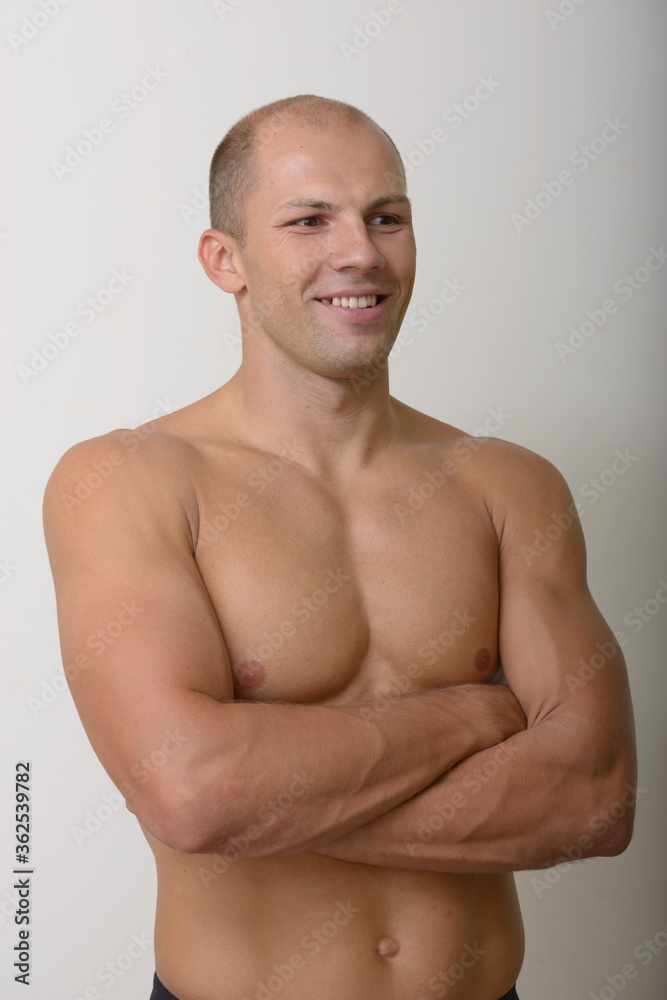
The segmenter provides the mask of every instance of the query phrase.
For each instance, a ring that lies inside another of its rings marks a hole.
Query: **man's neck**
[[[299,449],[300,461],[318,475],[349,478],[389,445],[396,433],[396,419],[389,391],[387,366],[378,369],[375,379],[326,377],[295,366],[270,366],[245,360],[225,388],[226,395],[249,441],[268,450],[277,450],[288,441]]]

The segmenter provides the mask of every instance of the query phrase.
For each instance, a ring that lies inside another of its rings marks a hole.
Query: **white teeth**
[[[325,299],[320,300],[335,306],[340,306],[344,308],[353,308],[351,309],[372,307],[377,304],[377,295],[368,295],[359,297],[352,296],[348,297],[333,297],[331,300]]]

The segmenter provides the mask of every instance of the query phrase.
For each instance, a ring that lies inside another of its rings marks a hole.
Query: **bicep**
[[[80,506],[66,511],[60,502],[62,481],[72,477],[74,460],[56,470],[45,499],[45,530],[56,590],[62,656],[70,689],[89,740],[112,780],[128,798],[139,815],[152,813],[158,807],[169,783],[183,768],[206,700],[230,701],[233,690],[228,657],[217,619],[193,557],[186,524],[175,500],[161,495],[156,483],[149,491],[139,475],[139,483],[118,479]]]
[[[538,459],[528,473],[514,504],[509,497],[500,551],[500,611],[499,634],[500,655],[508,682],[524,708],[530,727],[548,720],[550,725],[563,727],[565,737],[572,736],[582,748],[602,754],[614,753],[617,740],[628,742],[632,737],[632,716],[626,668],[622,652],[589,592],[586,580],[586,560],[584,540],[575,505],[565,481],[550,464]]]

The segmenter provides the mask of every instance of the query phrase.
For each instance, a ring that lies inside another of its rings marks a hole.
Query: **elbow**
[[[162,785],[160,790],[156,790],[150,809],[150,819],[145,824],[150,833],[162,844],[180,853],[191,854],[235,853],[234,860],[252,846],[249,838],[240,833],[238,828],[242,823],[242,814],[239,783],[232,780],[228,782],[217,781],[214,795],[211,790],[199,787],[193,775],[189,773]]]
[[[636,773],[631,769],[623,769],[623,774],[610,781],[598,806],[589,818],[588,823],[594,842],[594,848],[591,852],[591,856],[611,857],[621,855],[628,847],[632,838],[637,801],[646,790],[641,788],[637,780]]]
[[[191,854],[207,853],[201,822],[197,821],[196,813],[191,809],[183,811],[172,808],[163,810],[156,818],[150,831],[156,840],[173,850],[180,853]]]
[[[610,802],[591,819],[591,827],[597,835],[596,855],[609,857],[621,855],[628,847],[632,838],[637,798],[639,793],[639,786],[628,784],[611,803]]]
[[[173,850],[183,853],[201,853],[203,840],[202,834],[195,801],[180,802],[174,793],[166,788],[133,802],[131,809],[135,814],[145,832],[161,844]]]
[[[633,820],[625,822],[617,827],[610,835],[605,838],[602,849],[600,851],[600,856],[608,857],[619,856],[629,847],[632,837],[634,825]]]
[[[204,841],[202,820],[198,796],[193,792],[193,788],[182,781],[175,781],[173,774],[169,780],[154,781],[139,790],[135,788],[127,803],[128,809],[135,814],[143,830],[155,840],[166,847],[182,853],[201,853]]]

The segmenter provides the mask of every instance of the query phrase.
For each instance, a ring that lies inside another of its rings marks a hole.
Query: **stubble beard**
[[[362,328],[357,332],[336,332],[336,318],[329,323],[318,321],[311,311],[319,307],[302,300],[295,302],[284,285],[271,287],[260,301],[251,303],[250,321],[245,332],[246,337],[258,335],[269,339],[292,363],[321,376],[338,379],[357,379],[370,370],[378,371],[387,366],[389,353],[398,334],[397,316],[386,317],[382,338]]]

